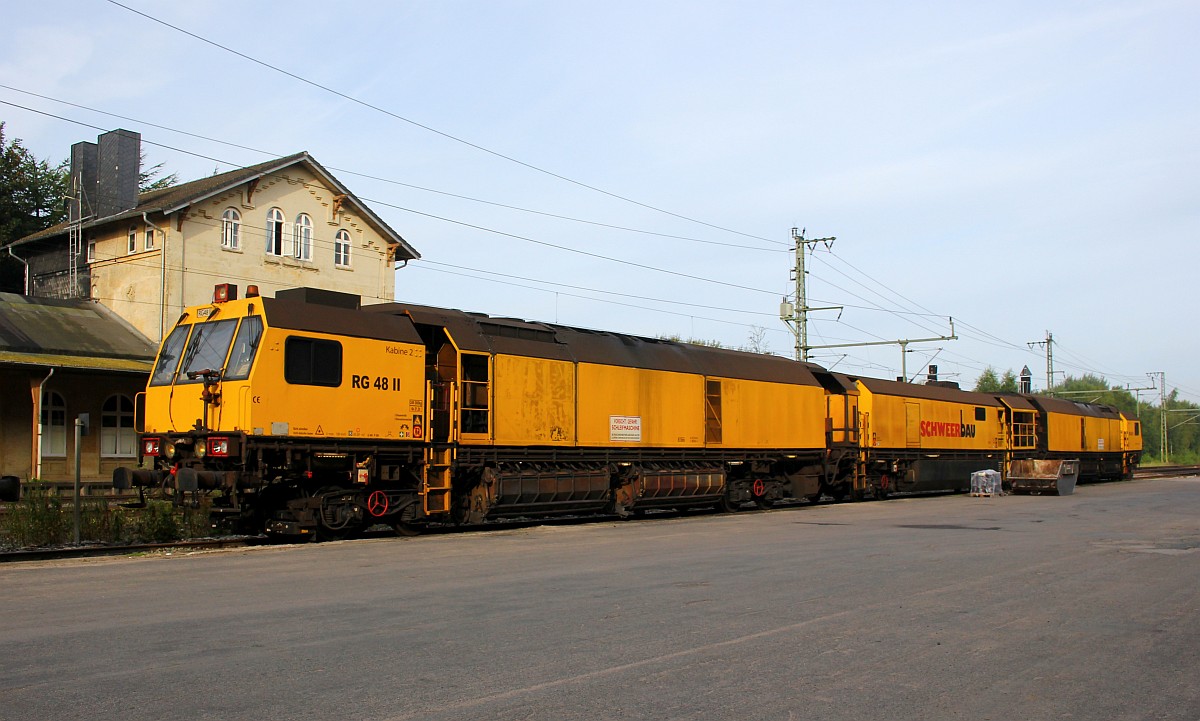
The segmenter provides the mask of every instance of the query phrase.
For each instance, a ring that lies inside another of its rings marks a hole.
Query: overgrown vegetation
[[[80,541],[87,544],[163,543],[211,535],[210,513],[207,503],[198,508],[176,509],[169,501],[149,501],[145,508],[128,508],[112,505],[106,498],[85,499],[80,504]],[[74,542],[74,507],[71,500],[57,495],[47,486],[35,482],[24,486],[21,502],[7,504],[0,520],[0,546],[19,548],[61,545]]]
[[[1051,389],[1050,395],[1069,400],[1110,405],[1141,421],[1143,445],[1143,464],[1149,463],[1200,464],[1200,405],[1179,399],[1177,391],[1172,391],[1162,404],[1156,390],[1154,396],[1143,401],[1141,397],[1122,388],[1113,386],[1103,377],[1086,374],[1079,378],[1067,376],[1065,380]],[[1011,369],[1001,375],[989,366],[980,376],[974,389],[983,392],[1017,392],[1017,375]],[[1162,459],[1161,446],[1164,409],[1167,422],[1168,455],[1166,459]]]
[[[678,334],[664,335],[658,335],[659,340],[664,340],[718,348],[729,348],[733,350],[763,354],[770,354],[771,350],[766,339],[766,329],[758,326],[752,326],[747,338],[747,343],[739,346],[727,346],[719,340],[696,338],[685,338]]]

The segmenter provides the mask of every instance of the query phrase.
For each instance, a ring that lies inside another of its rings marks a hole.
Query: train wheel
[[[731,513],[738,512],[742,506],[742,502],[732,500],[728,492],[722,496],[717,508],[722,512]]]
[[[362,528],[362,514],[357,497],[353,493],[339,487],[332,486],[320,489],[314,495],[322,498],[318,522],[317,534],[320,540],[342,540],[353,535]]]
[[[392,524],[393,530],[397,536],[406,537],[412,537],[420,535],[423,529],[420,525],[401,521],[397,521]]]

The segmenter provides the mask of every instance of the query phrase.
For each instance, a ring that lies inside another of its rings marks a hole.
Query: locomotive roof
[[[1046,412],[1070,415],[1110,418],[1120,418],[1120,412],[1112,406],[1101,404],[1086,403],[1045,396],[1029,396],[1033,402]]]
[[[1000,406],[1000,402],[996,395],[941,386],[917,384],[863,377],[856,378],[870,391],[878,394],[981,405]]]
[[[380,316],[366,315],[355,310],[283,299],[262,297],[261,301],[269,326],[304,331],[408,343],[421,344],[421,339],[411,320],[402,316]]]
[[[461,350],[504,354],[647,369],[818,386],[813,371],[824,371],[819,366],[801,363],[780,357],[617,333],[488,316],[483,314],[397,302],[363,307],[366,312],[409,316],[416,324],[446,327]]]
[[[1029,396],[1012,393],[1002,393],[997,395],[1002,403],[1015,410],[1023,410],[1036,411],[1037,409],[1030,400]]]

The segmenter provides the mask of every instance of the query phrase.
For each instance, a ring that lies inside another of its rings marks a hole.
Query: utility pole
[[[831,349],[883,345],[901,345],[901,368],[903,380],[907,382],[906,354],[910,343],[957,340],[952,318],[948,318],[950,329],[950,335],[930,338],[909,339],[839,344],[832,344],[813,346],[808,343],[807,331],[808,311],[827,310],[842,310],[842,306],[822,307],[809,307],[807,303],[805,257],[819,242],[829,249],[837,238],[833,237],[812,239],[804,238],[806,230],[792,227],[792,236],[795,246],[795,265],[792,271],[792,279],[795,283],[796,304],[791,303],[785,296],[780,305],[780,319],[789,326],[796,338],[795,347],[795,359],[807,362],[810,349]]]
[[[821,243],[829,250],[836,237],[812,239],[804,238],[805,229],[792,227],[792,238],[795,244],[795,265],[792,271],[792,279],[795,283],[795,293],[796,301],[794,305],[784,298],[780,307],[780,318],[789,326],[796,338],[795,345],[795,359],[807,362],[808,352],[812,347],[808,345],[807,332],[807,312],[815,310],[841,310],[841,306],[833,307],[807,307],[805,256],[808,250],[815,249],[816,244]]]
[[[1165,380],[1165,372],[1157,372],[1159,379],[1160,401],[1161,436],[1160,445],[1160,458],[1163,463],[1167,463],[1169,451],[1168,438],[1167,407],[1167,396]]]
[[[1046,347],[1047,371],[1046,375],[1047,379],[1046,394],[1053,395],[1052,391],[1053,383],[1053,337],[1051,332],[1047,329],[1045,341],[1028,342],[1027,344],[1031,349],[1035,346],[1042,346]]]

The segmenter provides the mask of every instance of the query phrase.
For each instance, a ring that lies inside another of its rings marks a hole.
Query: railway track
[[[14,550],[0,550],[0,563],[23,561],[52,560],[155,553],[166,554],[178,551],[191,551],[266,545],[295,545],[296,541],[277,541],[265,536],[232,536],[218,539],[202,539],[165,543],[121,545],[93,545]],[[432,535],[510,530],[539,526],[582,524],[618,520],[616,515],[589,515],[528,519],[509,519],[478,524],[461,525],[443,524],[432,525],[424,529],[421,535]],[[714,509],[696,509],[692,510],[661,510],[652,512],[645,517],[624,519],[626,523],[653,522],[657,519],[719,513]],[[351,540],[394,537],[395,533],[390,530],[369,530]],[[793,506],[783,505],[778,508],[783,510]],[[800,507],[809,504],[796,504]]]
[[[193,540],[165,543],[114,545],[65,546],[46,548],[0,551],[0,562],[52,560],[146,553],[168,553],[176,551],[201,550],[240,547],[262,543],[264,539],[257,537],[231,537],[229,538]]]
[[[74,547],[70,546],[42,549],[0,551],[0,563],[19,561],[30,561],[157,553],[165,554],[180,551],[208,550],[272,544],[271,540],[263,536],[192,540],[168,543]],[[615,520],[617,516],[591,516],[579,517],[570,516],[529,520],[517,519],[466,526],[440,525],[427,528],[423,535],[519,529],[532,526],[573,524]],[[1200,476],[1200,465],[1172,465],[1140,468],[1133,473],[1135,480],[1178,477]],[[715,512],[715,511],[659,511],[644,519],[628,519],[630,523],[667,517]],[[391,536],[391,532],[368,532],[361,537],[376,538]],[[807,503],[780,505],[777,510],[806,507]]]
[[[1141,467],[1134,471],[1134,479],[1148,479],[1178,477],[1187,477],[1200,475],[1200,465],[1168,465],[1162,466]]]

